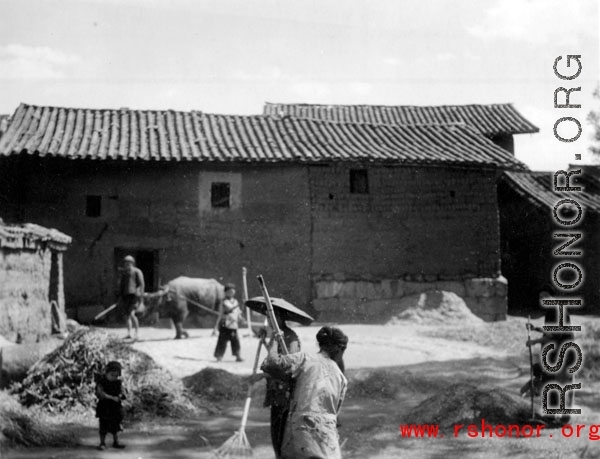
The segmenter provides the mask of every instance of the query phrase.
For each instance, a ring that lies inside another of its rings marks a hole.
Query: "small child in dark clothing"
[[[113,434],[113,447],[121,449],[126,446],[118,442],[118,433],[122,430],[121,423],[123,419],[123,413],[122,400],[125,398],[123,393],[122,382],[120,378],[122,369],[121,364],[116,361],[111,361],[106,366],[103,374],[98,377],[96,383],[96,394],[98,398],[98,403],[96,409],[96,415],[99,419],[99,427],[100,443],[97,449],[102,450],[106,449],[105,440],[107,433]]]

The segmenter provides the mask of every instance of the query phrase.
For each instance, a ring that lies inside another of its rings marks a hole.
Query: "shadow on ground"
[[[541,438],[468,438],[465,434],[455,438],[452,431],[442,432],[444,438],[402,438],[399,434],[399,424],[407,422],[406,415],[421,402],[451,384],[466,383],[483,388],[500,388],[516,394],[529,375],[528,361],[520,356],[502,358],[480,358],[371,369],[349,370],[350,389],[341,414],[339,430],[344,459],[387,458],[436,458],[495,459],[506,458],[525,459],[541,457],[569,459],[574,458],[592,459],[600,457],[599,447],[587,438],[562,438],[559,429],[547,430]],[[212,451],[224,443],[239,427],[243,403],[241,399],[223,405],[223,410],[220,414],[202,416],[197,419],[144,422],[128,425],[121,439],[128,445],[125,451],[108,450],[101,452],[94,449],[98,442],[94,420],[90,419],[88,425],[76,427],[82,446],[69,449],[28,449],[7,451],[1,459],[76,459],[80,458],[93,459],[133,458],[148,459],[207,459],[213,457]],[[273,459],[270,442],[268,410],[262,407],[262,389],[254,397],[246,435],[254,450],[254,458]],[[587,414],[572,421],[589,425],[596,422],[600,403],[597,396],[599,384],[589,382],[577,400]]]

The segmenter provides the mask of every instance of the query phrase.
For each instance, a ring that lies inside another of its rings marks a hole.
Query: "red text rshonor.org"
[[[552,437],[554,431],[559,436],[566,438],[587,438],[594,441],[600,440],[600,424],[596,424],[584,425],[586,424],[564,425],[561,429],[553,430],[549,430],[544,434],[544,425],[514,424],[489,424],[483,419],[480,424],[455,424],[452,434],[453,438],[463,434],[471,438],[502,438],[506,437],[515,438],[525,438],[538,437],[545,435]],[[441,438],[445,435],[440,431],[438,424],[399,424],[399,431],[401,438]]]

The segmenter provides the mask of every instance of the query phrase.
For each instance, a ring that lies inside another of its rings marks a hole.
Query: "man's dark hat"
[[[346,347],[348,342],[348,338],[339,328],[327,326],[323,326],[319,331],[316,336],[319,345],[323,347],[336,346],[344,348]]]
[[[234,289],[236,288],[235,284],[231,283],[227,283],[224,288],[225,291],[229,290]]]

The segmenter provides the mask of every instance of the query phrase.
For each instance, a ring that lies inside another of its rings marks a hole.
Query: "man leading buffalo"
[[[136,313],[142,300],[145,288],[144,276],[141,270],[135,266],[135,260],[130,254],[123,259],[123,267],[121,270],[119,284],[118,301],[121,308],[125,313],[127,317],[127,325],[128,333],[126,339],[137,339],[139,330],[139,324]],[[136,335],[132,337],[131,330],[133,324]]]

